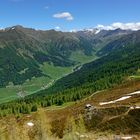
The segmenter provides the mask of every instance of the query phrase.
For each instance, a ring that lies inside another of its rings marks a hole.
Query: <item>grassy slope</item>
[[[80,70],[73,73],[68,76],[64,77],[56,82],[52,89],[51,87],[50,90],[52,92],[61,91],[65,89],[72,88],[74,87],[75,88],[82,85],[85,86],[90,87],[93,89],[103,89],[107,87],[111,87],[114,84],[120,84],[124,77],[130,75],[135,74],[139,67],[139,59],[140,61],[139,52],[140,48],[138,43],[138,45],[132,45],[124,47],[121,47],[113,51],[108,55],[103,57],[102,58],[87,64],[83,65],[83,66]]]
[[[130,106],[138,105],[139,107],[140,103],[140,95],[135,96],[129,99],[113,104],[101,106],[98,104],[103,101],[114,100],[126,95],[127,94],[135,91],[140,90],[140,78],[139,80],[133,81],[129,81],[123,84],[112,89],[107,89],[109,90],[99,92],[95,94],[93,92],[93,95],[88,97],[88,98],[82,100],[75,103],[69,102],[71,103],[67,103],[61,106],[54,106],[46,108],[45,111],[47,116],[51,122],[58,120],[60,121],[68,117],[68,116],[72,116],[76,119],[77,118],[79,114],[84,113],[84,109],[85,105],[90,103],[92,105],[96,107],[101,113],[101,116],[102,114],[105,120],[106,116],[108,119],[103,123],[101,122],[100,121],[97,127],[99,131],[105,130],[109,130],[109,132],[113,126],[115,128],[111,130],[114,133],[116,133],[116,131],[120,130],[120,133],[126,133],[126,134],[130,132],[134,134],[136,129],[139,135],[140,130],[139,125],[133,132],[133,128],[137,127],[131,122],[132,125],[127,125],[128,123],[128,119],[129,117],[129,121],[133,118],[134,123],[140,124],[140,120],[138,118],[137,113],[140,113],[140,109],[138,109],[136,114],[135,115],[135,110],[133,115],[126,114],[126,116],[123,121],[120,119],[124,116],[122,115],[127,112]],[[111,121],[112,125],[107,123]],[[96,128],[92,130],[96,132]],[[134,111],[133,110],[129,112],[131,113]],[[122,123],[122,125],[118,125]],[[110,119],[113,118],[114,116],[114,119]],[[100,122],[102,125],[101,127]],[[128,126],[128,130],[127,128]]]
[[[82,64],[90,62],[93,60],[94,60],[98,57],[94,54],[90,56],[84,55],[83,52],[79,51],[75,52],[73,52],[70,58],[71,60],[79,62]]]
[[[44,73],[51,77],[49,77],[41,76],[43,77],[34,78],[33,76],[32,80],[28,80],[22,85],[16,86],[10,85],[6,87],[8,88],[0,88],[0,103],[2,103],[10,101],[14,99],[18,98],[17,93],[21,91],[23,91],[25,92],[24,95],[28,95],[33,94],[40,90],[44,88],[46,88],[51,85],[57,80],[66,75],[72,72],[72,69],[75,67],[66,67],[54,66],[50,64],[46,63],[44,63],[44,64],[40,66],[40,68],[43,72]],[[92,61],[93,60],[96,58],[93,54],[93,56],[87,56],[80,52],[75,52],[77,53],[73,53],[70,58],[72,60],[79,62],[78,65],[81,64]]]
[[[64,125],[65,124],[67,119],[66,118],[74,117],[74,119],[78,118],[79,114],[84,114],[84,110],[85,104],[89,103],[93,105],[98,109],[102,116],[100,122],[97,122],[97,127],[89,126],[93,128],[87,128],[92,130],[84,132],[83,133],[83,129],[80,133],[81,134],[85,134],[89,136],[90,138],[86,140],[94,139],[94,137],[99,138],[106,138],[112,137],[109,139],[113,139],[113,136],[117,134],[124,135],[129,135],[137,137],[140,136],[140,129],[139,127],[140,121],[139,119],[140,109],[132,110],[131,110],[127,113],[126,113],[128,110],[131,104],[134,105],[140,105],[140,96],[135,97],[121,102],[121,106],[120,104],[114,104],[106,106],[99,106],[99,102],[103,101],[107,101],[111,99],[115,99],[119,97],[140,89],[140,80],[135,80],[137,81],[129,81],[129,82],[122,85],[106,91],[102,91],[97,94],[94,94],[88,98],[82,100],[75,103],[67,103],[60,107],[56,106],[51,107],[43,109],[39,109],[38,112],[33,113],[30,115],[24,115],[17,119],[17,120],[12,116],[0,119],[0,132],[3,132],[3,135],[0,135],[0,137],[4,137],[7,133],[8,137],[11,135],[16,137],[20,132],[20,136],[24,135],[23,136],[22,140],[28,140],[27,136],[28,137],[32,140],[37,136],[40,140],[42,135],[44,135],[48,137],[49,133],[52,137],[53,136],[49,130],[52,126],[54,127],[52,131],[52,132],[56,131],[55,136],[61,136],[61,135],[66,133],[67,132],[63,133]],[[32,122],[36,125],[34,126],[29,128],[26,124],[28,123],[26,122]],[[70,134],[70,135],[74,136],[76,131],[78,131],[77,128],[73,128],[74,132]],[[73,125],[75,120],[71,120],[72,122],[68,125]],[[13,129],[12,133],[8,133],[11,132],[11,127],[15,128]],[[67,139],[68,139],[68,135],[63,136]],[[95,118],[94,120],[95,122],[97,118]],[[89,123],[92,125],[92,121]],[[54,137],[54,140],[58,138]],[[78,138],[75,138],[75,140],[78,140]],[[73,138],[69,139],[72,140]],[[23,137],[26,136],[26,138]],[[95,135],[90,135],[93,134]],[[38,136],[41,135],[40,137]]]
[[[131,75],[130,78],[133,79],[139,79],[140,77],[140,68],[135,75]]]
[[[53,82],[53,80],[55,80],[59,78],[65,74],[67,74],[71,72],[72,67],[62,68],[64,67],[55,67],[46,63],[45,64],[41,66],[42,71],[46,74],[52,77],[50,78],[46,77],[32,78],[32,80],[28,81],[26,81],[23,85],[17,86],[7,86],[7,88],[1,88],[0,91],[0,103],[1,103],[15,99],[18,97],[16,93],[20,92],[21,90],[24,91],[25,91],[25,95],[29,95],[37,91],[42,89],[44,86],[44,88],[48,86],[47,85]]]

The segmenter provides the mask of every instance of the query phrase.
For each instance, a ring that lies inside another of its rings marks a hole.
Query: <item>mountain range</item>
[[[81,63],[76,58],[76,56],[84,56],[91,57],[95,56],[99,58],[103,56],[108,54],[110,51],[123,45],[127,45],[127,44],[139,42],[140,31],[123,30],[119,29],[111,30],[102,30],[98,31],[97,29],[89,30],[83,30],[75,32],[64,32],[52,30],[45,31],[28,28],[23,27],[19,25],[10,27],[0,31],[0,72],[0,87],[6,87],[9,83],[13,83],[14,85],[18,85],[23,84],[26,80],[30,80],[34,77],[39,77],[43,76],[51,78],[51,75],[48,75],[46,71],[45,75],[40,68],[45,62],[51,65],[55,66],[64,67],[68,67],[72,66],[73,67]],[[72,57],[74,53],[75,57]],[[85,63],[87,62],[82,62]]]
[[[140,113],[140,57],[140,31],[116,29],[111,30],[99,29],[96,28],[83,30],[75,32],[64,32],[52,30],[44,31],[21,27],[20,25],[0,30],[0,114],[0,133],[1,131],[0,139],[19,139],[19,136],[23,137],[22,139],[57,139],[93,139],[102,138],[111,139],[118,138],[120,139],[129,137],[139,139],[140,135],[140,121],[139,117]]]

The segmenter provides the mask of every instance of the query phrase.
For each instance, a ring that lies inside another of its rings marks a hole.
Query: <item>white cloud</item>
[[[100,24],[95,27],[99,29],[111,30],[118,29],[119,28],[123,30],[134,30],[135,31],[140,30],[140,22],[135,23],[131,22],[133,23],[126,23],[116,22],[108,26],[105,26]]]
[[[74,19],[72,15],[68,12],[61,12],[63,13],[58,13],[53,15],[54,18],[63,18],[69,21],[73,20]]]
[[[61,28],[58,26],[55,27],[56,30],[60,30]]]

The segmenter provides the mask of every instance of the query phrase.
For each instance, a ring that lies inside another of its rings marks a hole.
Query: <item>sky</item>
[[[21,25],[25,27],[30,27],[32,28],[45,30],[52,29],[68,31],[73,30],[78,30],[86,28],[90,28],[95,27],[100,24],[105,26],[110,25],[113,23],[136,23],[140,22],[140,0],[0,0],[0,28],[10,27],[16,25]]]

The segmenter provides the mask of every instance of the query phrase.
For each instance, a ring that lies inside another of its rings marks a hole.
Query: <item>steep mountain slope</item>
[[[29,96],[23,100],[18,101],[15,103],[13,102],[9,107],[10,109],[15,107],[19,108],[26,103],[27,103],[27,107],[30,106],[30,103],[33,104],[37,103],[40,106],[44,107],[54,105],[61,105],[66,102],[70,102],[79,100],[88,96],[94,93],[95,92],[111,88],[116,85],[124,83],[129,80],[135,78],[134,74],[135,75],[137,75],[137,79],[139,79],[140,72],[139,67],[140,69],[140,43],[136,43],[136,44],[133,43],[125,46],[119,46],[113,50],[107,55],[102,57],[99,59],[84,65],[79,69],[78,69],[74,72],[56,81],[51,87],[46,90],[41,91],[33,95]],[[7,109],[7,106],[5,107],[6,106],[2,107]],[[19,112],[19,109],[16,111]]]
[[[79,63],[79,59],[76,58],[76,56],[83,57],[85,56],[90,58],[90,60],[94,58],[96,52],[118,38],[122,38],[121,37],[131,33],[133,31],[125,31],[121,30],[107,31],[103,30],[96,34],[92,31],[81,31],[76,33],[62,32],[58,32],[54,30],[44,31],[31,29],[29,28],[25,28],[21,26],[14,26],[0,31],[0,58],[1,56],[0,63],[1,68],[0,71],[0,87],[5,87],[11,83],[15,85],[23,84],[26,80],[30,80],[34,77],[39,77],[43,76],[52,78],[46,73],[44,74],[40,68],[40,65],[42,65],[46,62],[51,65],[63,67],[68,67],[77,65]],[[81,62],[88,62],[81,59]]]
[[[89,139],[94,139],[93,134],[90,138],[90,132],[96,132],[106,131],[112,133],[112,139],[117,132],[121,138],[122,132],[124,136],[129,135],[133,137],[139,137],[140,127],[139,128],[140,122],[139,116],[140,114],[140,78],[134,80],[132,77],[134,75],[140,75],[140,69],[139,71],[140,63],[140,49],[139,36],[140,32],[138,32],[126,35],[121,37],[121,39],[118,37],[115,41],[112,38],[112,44],[114,44],[109,50],[105,49],[104,53],[101,54],[102,57],[98,59],[86,64],[81,67],[76,68],[75,72],[72,73],[56,81],[53,86],[46,90],[41,91],[37,94],[31,95],[21,99],[4,104],[0,105],[1,126],[3,126],[0,131],[5,132],[3,136],[4,138],[8,134],[12,127],[19,129],[25,132],[23,135],[26,135],[29,139],[33,139],[36,137],[42,138],[42,134],[46,137],[48,137],[48,130],[51,131],[51,136],[54,135],[60,138],[67,137],[71,135],[78,138],[77,136],[87,136],[87,134]],[[18,135],[20,133],[15,131],[14,136]],[[91,105],[91,109],[87,109],[87,105]],[[14,124],[8,123],[7,125],[7,119]],[[119,42],[116,47],[115,45],[116,40]],[[136,37],[134,41],[132,41],[134,37]],[[33,129],[25,129],[29,127]],[[12,116],[17,115],[17,118]],[[22,117],[19,116],[24,113]],[[35,58],[34,60],[39,63]],[[44,109],[43,107],[48,107]],[[24,114],[29,114],[31,115],[26,115]],[[28,126],[31,124],[33,126]],[[78,132],[78,134],[74,132]],[[101,139],[105,137],[103,136]],[[8,115],[13,114],[15,115]]]
[[[125,76],[126,77],[132,75],[139,69],[140,65],[140,47],[139,38],[140,32],[137,32],[137,36],[134,34],[129,35],[122,38],[122,43],[120,43],[121,39],[118,39],[119,44],[116,46],[114,45],[112,49],[110,48],[108,52],[106,48],[107,55],[97,60],[87,64],[83,65],[83,67],[79,70],[57,81],[53,87],[49,89],[55,92],[61,90],[83,86],[88,87],[94,90],[99,90],[110,87],[114,84],[116,84],[122,82]],[[132,38],[136,36],[135,41],[135,42],[129,39],[130,35]],[[126,45],[124,47],[124,40]],[[114,44],[115,40],[112,44]]]
[[[0,62],[1,68],[0,74],[2,78],[0,80],[0,86],[2,87],[8,85],[10,81],[14,84],[21,84],[27,80],[27,79],[31,79],[33,76],[38,77],[43,76],[39,65],[44,63],[45,62],[51,63],[55,66],[60,66],[65,67],[70,66],[75,64],[76,62],[69,60],[69,58],[70,52],[80,48],[78,45],[78,41],[70,35],[66,36],[66,35],[60,32],[52,31],[45,31],[47,32],[40,31],[36,31],[32,29],[27,29],[20,26],[16,26],[16,27],[9,28],[4,31],[0,31],[0,48],[1,58]]]
[[[77,33],[80,37],[85,38],[91,42],[95,49],[100,50],[100,49],[105,47],[107,44],[120,38],[126,35],[133,33],[133,31],[129,30],[123,30],[119,29],[111,30],[105,30],[93,29],[89,29],[91,30],[86,30],[77,32]]]
[[[125,46],[130,45],[136,44],[140,43],[140,31],[136,31],[136,32],[131,33],[128,35],[122,37],[118,39],[116,39],[113,41],[109,43],[103,48],[99,51],[97,53],[98,56],[106,55],[111,52],[111,51],[119,48],[123,46],[125,50]]]
[[[23,83],[26,79],[30,79],[33,76],[41,76],[42,74],[37,63],[33,58],[30,52],[31,51],[27,49],[30,45],[30,50],[33,46],[35,49],[37,45],[33,45],[32,40],[28,39],[24,34],[19,32],[20,31],[12,30],[11,29],[9,30],[4,32],[0,32],[0,55],[1,59],[0,60],[1,69],[0,74],[1,77],[0,82],[0,86],[2,87],[8,85],[9,82],[13,82],[15,84],[19,84]],[[34,42],[34,44],[37,44],[37,42]]]

